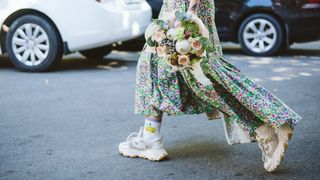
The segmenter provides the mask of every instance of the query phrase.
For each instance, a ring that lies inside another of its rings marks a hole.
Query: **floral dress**
[[[143,49],[137,65],[135,103],[135,113],[150,116],[155,116],[159,115],[163,112],[169,115],[196,114],[206,113],[209,119],[211,114],[215,113],[218,109],[223,115],[223,120],[226,137],[229,144],[244,143],[255,142],[255,129],[265,123],[277,129],[286,122],[293,128],[301,118],[300,116],[270,92],[253,81],[240,72],[236,67],[226,61],[223,56],[214,20],[214,0],[200,0],[200,4],[197,16],[204,22],[210,33],[210,39],[213,43],[215,48],[215,52],[207,54],[207,58],[203,59],[199,66],[201,71],[200,76],[193,70],[189,70],[171,71],[169,66],[165,59],[158,56],[153,52],[147,50],[147,45]],[[174,11],[187,11],[190,0],[164,0],[159,19]]]

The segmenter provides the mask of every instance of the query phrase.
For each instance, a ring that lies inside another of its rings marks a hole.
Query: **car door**
[[[234,33],[233,30],[236,23],[236,19],[239,17],[239,13],[244,4],[244,0],[215,0],[216,13],[215,16],[216,16],[215,20],[219,35],[221,40],[227,41],[232,40],[236,37],[233,37]]]

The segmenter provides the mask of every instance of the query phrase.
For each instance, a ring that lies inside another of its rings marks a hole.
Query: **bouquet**
[[[154,49],[158,56],[163,57],[169,64],[171,66],[177,69],[192,68],[196,63],[200,63],[205,56],[206,58],[207,52],[213,52],[214,50],[213,44],[209,41],[209,33],[207,29],[201,20],[195,15],[190,13],[176,11],[170,16],[166,19],[157,19],[152,22],[148,27],[145,34],[146,41],[149,48],[154,48]]]

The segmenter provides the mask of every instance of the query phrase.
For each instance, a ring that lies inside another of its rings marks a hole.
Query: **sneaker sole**
[[[122,156],[133,158],[143,158],[152,161],[160,161],[164,159],[168,156],[168,153],[166,151],[162,150],[149,150],[143,151],[128,149],[120,149],[119,147],[119,151]],[[153,154],[158,154],[155,156],[151,155]]]
[[[286,151],[288,147],[288,143],[291,139],[293,134],[292,132],[288,133],[286,138],[283,138],[279,139],[279,143],[282,143],[282,148],[281,146],[276,149],[276,152],[278,151],[282,151],[280,153],[275,153],[280,155],[277,155],[280,157],[275,157],[278,159],[278,163],[277,161],[276,166],[270,169],[265,169],[269,172],[273,172],[278,169],[281,164],[281,162],[282,162],[284,158],[284,154]]]

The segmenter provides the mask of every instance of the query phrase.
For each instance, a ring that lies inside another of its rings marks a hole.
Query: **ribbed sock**
[[[146,118],[145,121],[144,129],[143,134],[143,138],[146,143],[151,143],[161,138],[160,135],[160,133],[161,121],[156,120],[151,118]]]

